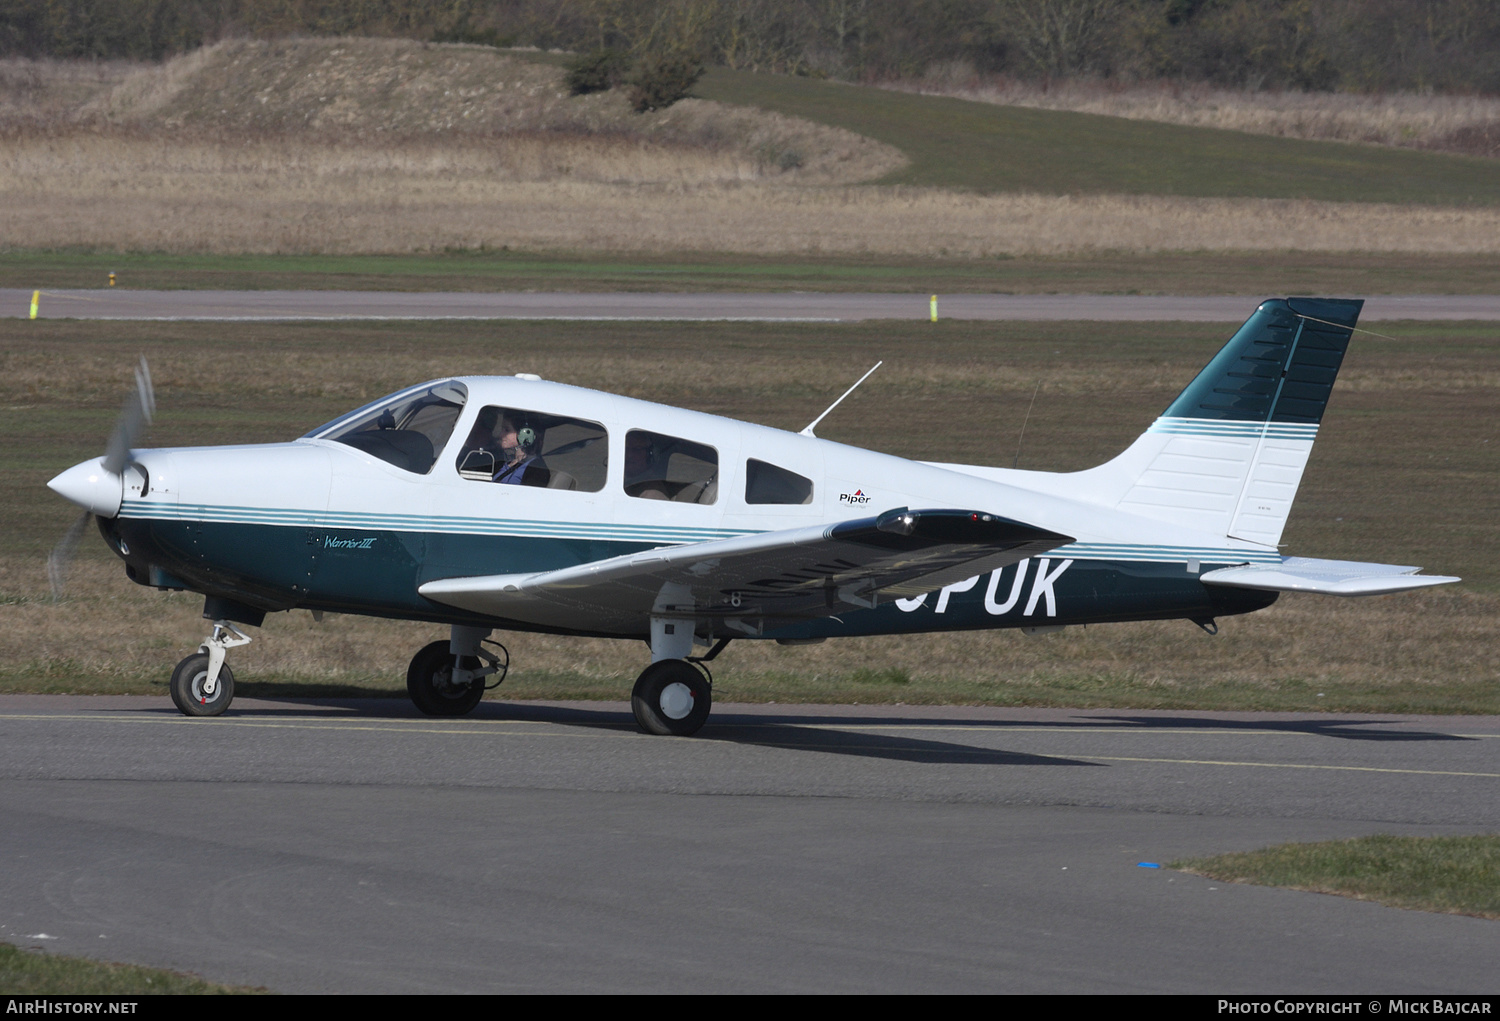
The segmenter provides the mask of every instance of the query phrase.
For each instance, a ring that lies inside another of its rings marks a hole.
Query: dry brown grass
[[[977,257],[1098,251],[1267,250],[1399,252],[1460,254],[1500,252],[1500,210],[1274,200],[1112,196],[962,195],[931,189],[852,187],[790,188],[742,181],[733,155],[701,154],[690,159],[632,142],[513,139],[491,146],[246,144],[242,145],[91,135],[16,138],[0,150],[0,244],[15,247],[84,247],[196,253],[398,253],[480,247],[632,252],[711,251]],[[557,177],[552,171],[575,157],[606,166],[630,183]]]
[[[1005,105],[1078,112],[1312,140],[1332,140],[1434,149],[1477,155],[1500,156],[1500,97],[1401,93],[1363,94],[1230,90],[1202,84],[1159,82],[1126,85],[1097,81],[1064,81],[1047,85],[1008,79],[984,81],[965,67],[939,67],[926,79],[889,83],[890,88]]]
[[[76,123],[82,110],[90,103],[142,69],[142,65],[124,61],[81,61],[46,59],[0,58],[0,127],[9,130],[55,130],[59,127]]]

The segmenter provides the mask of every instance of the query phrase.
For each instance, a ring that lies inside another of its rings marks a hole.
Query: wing
[[[719,621],[715,630],[753,634],[782,622],[825,616],[895,598],[921,594],[1072,542],[1071,537],[980,511],[899,509],[870,518],[655,549],[540,574],[485,576],[436,580],[420,585],[420,594],[437,602],[488,615],[548,627],[620,633],[646,633],[652,616]]]
[[[1250,565],[1220,569],[1204,573],[1200,579],[1204,584],[1275,591],[1304,592],[1345,596],[1360,596],[1385,594],[1421,587],[1454,583],[1462,579],[1449,576],[1419,576],[1417,567],[1303,558],[1286,558],[1279,564]]]

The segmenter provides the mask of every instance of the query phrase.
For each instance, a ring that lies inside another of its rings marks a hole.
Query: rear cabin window
[[[641,430],[631,430],[626,437],[624,490],[630,497],[707,505],[715,503],[717,497],[718,455],[713,447],[685,439]]]
[[[418,474],[427,474],[450,437],[467,398],[467,388],[455,381],[447,381],[402,392],[369,405],[307,435],[337,441],[358,449],[406,471]]]
[[[456,466],[460,476],[473,481],[598,493],[606,482],[608,441],[605,427],[594,422],[515,408],[488,406],[481,409],[458,454]]]
[[[746,469],[745,503],[751,504],[807,505],[813,501],[813,484],[811,480],[796,473],[772,464],[754,459],[748,459]]]

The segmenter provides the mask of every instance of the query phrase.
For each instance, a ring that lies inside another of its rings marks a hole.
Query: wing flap
[[[1305,558],[1285,558],[1281,564],[1249,565],[1219,569],[1203,574],[1200,580],[1205,584],[1283,592],[1304,592],[1343,596],[1363,596],[1385,594],[1461,581],[1458,577],[1418,575],[1419,567]]]
[[[546,626],[595,631],[643,631],[652,615],[733,622],[732,630],[755,631],[770,622],[831,615],[851,607],[871,607],[883,600],[923,593],[1039,554],[1074,540],[1070,537],[981,511],[897,509],[872,518],[655,549],[533,575],[496,575],[436,580],[419,586],[420,594],[434,601],[493,616]]]

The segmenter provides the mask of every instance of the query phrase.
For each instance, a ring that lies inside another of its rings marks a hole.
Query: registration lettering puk
[[[798,434],[517,374],[440,379],[410,386],[283,443],[206,448],[136,449],[155,404],[145,363],[105,454],[60,473],[49,486],[85,511],[50,561],[54,588],[91,515],[131,579],[146,587],[200,592],[212,631],[171,676],[172,699],[189,716],[217,716],[231,705],[234,679],[225,657],[272,613],[301,609],[424,621],[448,627],[448,637],[418,651],[407,668],[408,692],[424,714],[461,716],[503,679],[509,658],[490,636],[498,630],[644,640],[651,655],[631,694],[637,720],[648,733],[691,735],[708,719],[713,690],[704,665],[737,639],[806,644],[847,636],[1010,628],[1036,634],[1094,622],[1181,619],[1214,633],[1218,618],[1260,610],[1288,591],[1359,597],[1458,581],[1417,574],[1419,568],[1285,556],[1278,544],[1363,302],[1356,300],[1295,298],[1266,300],[1170,406],[1119,456],[1087,471],[1046,473],[943,461],[914,461],[821,439],[813,431],[838,401]]]

